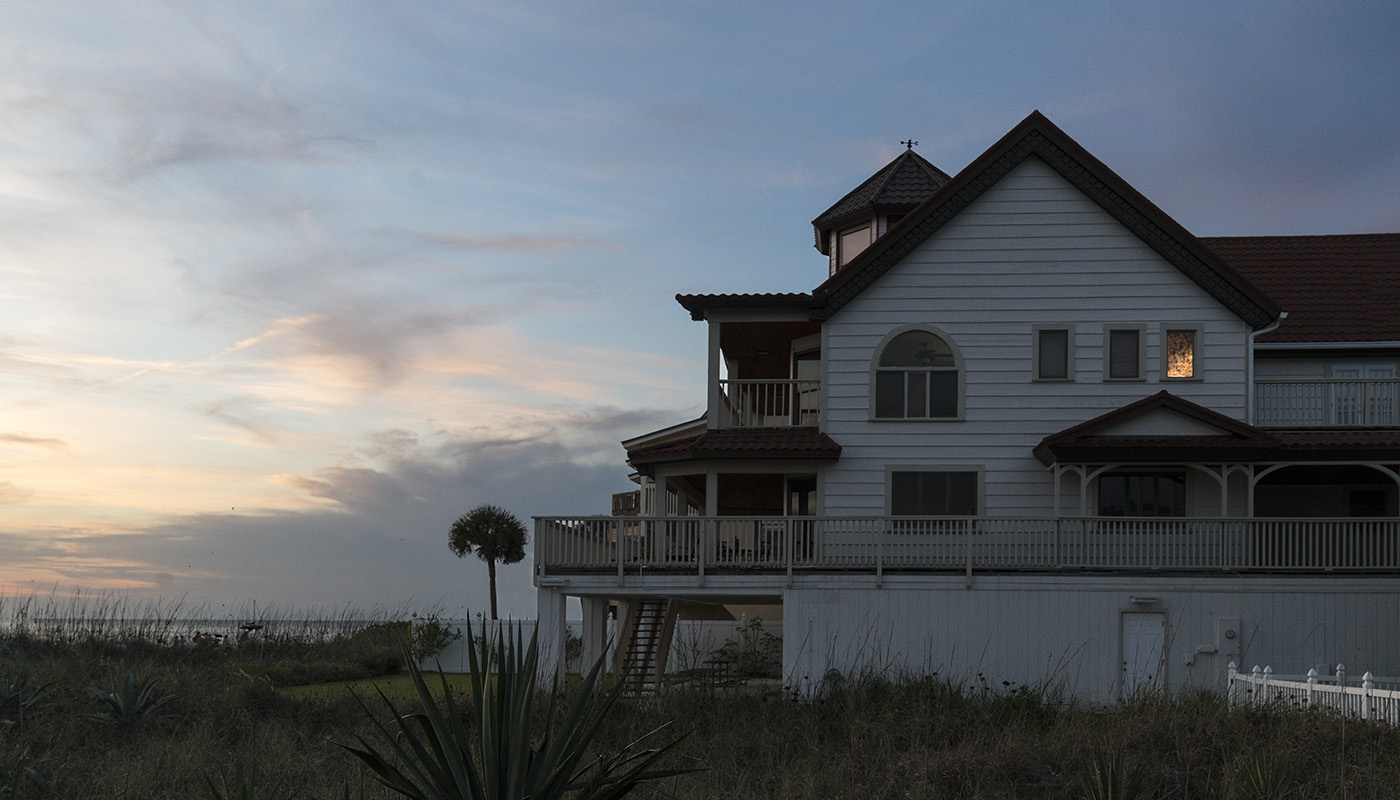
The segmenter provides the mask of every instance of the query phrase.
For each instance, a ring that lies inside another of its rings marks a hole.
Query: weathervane
[[[912,147],[917,145],[920,143],[911,139],[909,140],[901,141],[900,143],[906,146],[906,149],[912,150]]]

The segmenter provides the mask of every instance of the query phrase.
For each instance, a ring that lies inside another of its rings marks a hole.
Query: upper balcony
[[[741,429],[807,427],[819,427],[820,380],[729,380],[719,380],[720,401],[718,427],[724,429]]]
[[[1255,425],[1268,428],[1315,428],[1400,427],[1400,378],[1370,378],[1334,379],[1258,379],[1255,383]]]

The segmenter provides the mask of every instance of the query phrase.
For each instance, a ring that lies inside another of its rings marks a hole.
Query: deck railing
[[[935,518],[876,517],[536,517],[534,530],[535,562],[541,574],[577,572],[659,570],[702,574],[736,569],[783,572],[802,570],[913,571],[1030,570],[1323,571],[1371,571],[1400,573],[1400,519],[1216,519],[1072,518],[1050,519],[961,517]]]
[[[724,428],[768,428],[818,425],[820,382],[813,380],[730,380],[720,380],[721,401],[719,427]]]
[[[1391,427],[1400,425],[1400,380],[1394,379],[1294,379],[1286,380],[1260,379],[1255,382],[1255,424],[1265,427]]]

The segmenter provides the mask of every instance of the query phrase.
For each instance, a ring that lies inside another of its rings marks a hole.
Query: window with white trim
[[[874,414],[876,419],[953,419],[960,415],[960,384],[957,360],[951,345],[943,338],[927,330],[912,330],[900,334],[888,342],[880,352],[874,377]]]
[[[1167,380],[1191,380],[1200,378],[1200,328],[1193,326],[1165,325],[1162,334],[1162,379]]]
[[[1111,381],[1136,381],[1144,379],[1144,330],[1142,326],[1104,328],[1104,379]]]
[[[846,265],[867,248],[872,243],[871,227],[868,223],[863,225],[841,231],[838,235],[838,249],[837,264],[838,268]]]
[[[1033,345],[1034,381],[1073,381],[1073,329],[1068,326],[1036,325],[1033,329]]]
[[[979,474],[974,471],[892,471],[890,475],[890,514],[894,516],[976,516],[979,505]]]

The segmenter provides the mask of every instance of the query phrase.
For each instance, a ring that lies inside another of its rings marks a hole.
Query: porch
[[[1400,427],[1400,379],[1395,378],[1392,366],[1389,378],[1361,377],[1346,379],[1255,379],[1255,425],[1269,428]]]
[[[1053,572],[1069,570],[1113,572],[1160,571],[1215,573],[1346,572],[1400,574],[1400,518],[1133,518],[1111,517],[1019,518],[961,517],[725,517],[535,517],[535,561],[538,577],[615,573],[620,581],[630,575],[704,577],[708,574],[787,575],[816,572],[853,572],[880,575],[887,572]]]

